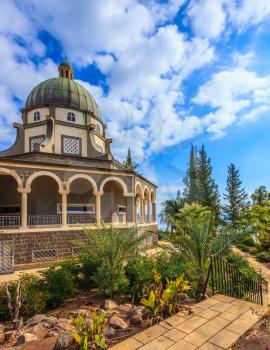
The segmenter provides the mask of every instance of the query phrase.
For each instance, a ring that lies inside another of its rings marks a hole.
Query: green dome
[[[48,106],[56,106],[69,108],[77,110],[84,112],[89,112],[97,118],[97,119],[102,120],[100,110],[92,95],[82,86],[78,83],[71,79],[61,77],[57,78],[53,78],[42,82],[33,89],[29,95],[27,99],[25,109],[32,109],[37,107]]]

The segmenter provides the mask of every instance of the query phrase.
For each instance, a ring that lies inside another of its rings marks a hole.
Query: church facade
[[[156,215],[156,186],[132,169],[128,169],[114,158],[110,149],[111,139],[106,138],[106,126],[103,121],[99,107],[90,93],[73,79],[73,70],[67,61],[58,66],[59,77],[46,80],[35,87],[31,92],[22,111],[22,124],[13,124],[17,131],[17,136],[14,145],[0,153],[0,273],[9,272],[20,265],[60,259],[77,254],[81,243],[87,241],[83,227],[97,228],[102,224],[124,229],[137,225],[139,231],[155,232],[157,228]]]

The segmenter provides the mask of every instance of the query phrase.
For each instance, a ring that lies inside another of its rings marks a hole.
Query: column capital
[[[93,194],[96,196],[101,196],[105,193],[102,191],[93,191]]]
[[[24,193],[29,194],[31,192],[31,188],[27,187],[28,188],[19,187],[18,186],[17,191],[22,194]]]
[[[66,189],[62,189],[58,191],[60,195],[68,195],[70,192],[71,191]]]

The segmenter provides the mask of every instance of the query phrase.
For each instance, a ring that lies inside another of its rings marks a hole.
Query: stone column
[[[101,223],[101,195],[103,195],[103,192],[95,191],[92,193],[95,195],[96,199],[96,225],[100,225]]]
[[[134,212],[134,196],[133,194],[131,195],[125,196],[126,198],[126,223],[133,224],[135,223]]]
[[[150,202],[148,199],[147,204],[148,221],[146,222],[150,223],[151,222],[150,213],[151,215],[150,210]]]
[[[32,192],[31,191],[31,189],[23,188],[17,188],[18,192],[21,193],[21,228],[23,229],[28,228],[28,219],[27,221],[28,215],[28,193]]]
[[[145,220],[145,216],[144,214],[145,210],[145,206],[144,199],[142,198],[140,198],[140,214],[141,218],[140,223],[141,223],[143,224]]]
[[[66,227],[68,226],[67,213],[67,195],[68,195],[70,191],[69,190],[61,189],[63,190],[59,190],[59,193],[62,197],[62,227]]]

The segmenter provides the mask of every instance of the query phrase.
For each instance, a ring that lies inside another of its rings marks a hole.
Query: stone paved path
[[[189,315],[182,312],[167,319],[159,324],[153,326],[114,346],[110,347],[111,350],[175,350],[227,350],[248,330],[261,318],[251,310],[255,310],[261,313],[267,311],[264,307],[223,295],[218,294],[198,304],[193,307],[193,314]]]
[[[265,282],[264,289],[264,305],[268,305],[270,302],[270,287],[269,289],[270,281],[270,269],[256,260],[251,254],[244,252],[233,246],[231,249],[232,249],[232,251],[241,255],[245,258],[246,258],[249,263],[253,268],[259,272],[261,272],[261,274],[266,283]]]

